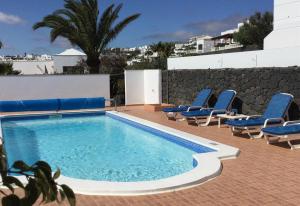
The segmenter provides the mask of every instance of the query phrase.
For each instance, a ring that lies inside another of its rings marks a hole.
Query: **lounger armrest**
[[[227,110],[212,110],[211,113],[212,116],[214,113],[221,112],[227,112]]]
[[[266,119],[263,127],[266,128],[264,127],[268,127],[267,126],[270,121],[274,121],[279,120],[282,124],[284,121],[284,119],[282,118],[268,118],[270,119]]]
[[[180,107],[185,107],[187,105],[180,105],[177,107],[182,108]]]
[[[261,117],[263,115],[249,115],[251,116],[247,116],[246,120],[250,120],[249,119]]]
[[[190,106],[187,111],[188,112],[192,110],[196,110],[199,109],[200,110],[204,107],[198,106]]]
[[[288,121],[283,124],[283,126],[292,125],[296,124],[300,124],[300,120],[295,120],[297,121]]]

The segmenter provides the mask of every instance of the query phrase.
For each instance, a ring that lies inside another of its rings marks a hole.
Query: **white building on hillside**
[[[195,36],[190,38],[188,42],[189,43],[181,43],[175,44],[175,47],[174,52],[175,56],[182,56],[190,54],[199,54],[209,52],[211,51],[214,45],[214,42],[210,39],[213,37],[205,35],[200,35],[202,36]]]
[[[61,53],[53,56],[54,65],[54,69],[55,73],[63,73],[65,69],[66,70],[67,70],[77,65],[81,60],[85,60],[87,55],[82,52],[72,48],[73,49],[68,49]]]

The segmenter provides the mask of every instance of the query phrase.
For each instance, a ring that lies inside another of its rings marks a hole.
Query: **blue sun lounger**
[[[178,113],[186,111],[191,111],[196,109],[200,109],[208,106],[208,101],[210,98],[212,94],[212,89],[207,88],[202,90],[198,93],[196,98],[192,104],[190,106],[186,105],[181,105],[176,107],[164,108],[163,111],[169,119],[175,119]]]
[[[236,120],[229,120],[225,123],[230,126],[232,131],[233,135],[236,134],[243,132],[241,131],[246,131],[250,138],[252,139],[257,138],[261,138],[263,137],[263,133],[261,129],[266,127],[269,125],[273,125],[279,124],[284,122],[284,119],[287,115],[288,110],[293,100],[293,96],[291,94],[283,93],[278,93],[272,97],[263,115],[260,116],[256,115],[252,116],[248,116],[247,118]],[[259,129],[259,134],[254,136],[253,131],[254,130],[258,131],[256,130]]]
[[[262,131],[266,140],[268,144],[272,143],[277,142],[287,141],[292,150],[295,149],[300,149],[300,144],[293,144],[292,140],[299,140],[300,138],[300,122],[299,120],[297,121],[289,121],[284,123],[283,126],[279,126],[263,128]]]
[[[198,125],[203,126],[208,126],[212,118],[219,114],[224,114],[230,110],[231,108],[232,103],[236,95],[236,91],[232,90],[224,90],[219,96],[214,108],[203,108],[199,110],[193,111],[188,111],[180,113],[185,117],[185,119],[189,122],[194,122]],[[202,124],[201,125],[200,119],[204,119],[202,118],[206,118],[206,122]]]

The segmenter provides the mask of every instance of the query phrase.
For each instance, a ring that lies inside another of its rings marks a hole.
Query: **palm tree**
[[[116,38],[119,33],[130,23],[138,18],[141,14],[134,14],[117,23],[115,22],[119,16],[119,13],[122,7],[122,3],[116,6],[113,4],[105,9],[101,17],[99,17],[99,13],[98,0],[65,0],[64,9],[60,9],[55,11],[51,14],[43,18],[41,22],[36,23],[33,27],[34,30],[44,27],[47,27],[51,29],[50,35],[52,43],[58,36],[68,39],[70,43],[79,47],[87,56],[86,62],[89,67],[91,73],[99,73],[100,61],[100,55],[111,41]]]
[[[3,44],[0,40],[0,50],[3,46]]]
[[[159,42],[156,44],[151,45],[151,49],[153,52],[157,52],[159,56],[159,57],[166,58],[170,57],[174,52],[175,47],[175,43],[171,42]]]

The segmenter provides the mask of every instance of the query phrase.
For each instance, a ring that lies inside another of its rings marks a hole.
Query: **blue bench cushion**
[[[12,112],[35,111],[47,111],[70,110],[89,109],[104,108],[105,106],[105,100],[102,96],[97,98],[81,98],[59,99],[53,99],[31,100],[27,100],[5,101],[0,101],[0,112]]]
[[[296,134],[300,134],[300,124],[297,124],[295,125],[280,126],[274,127],[263,128],[262,131],[269,134],[276,135],[283,135]]]
[[[24,100],[20,101],[22,102],[24,107],[24,111],[55,111],[59,110],[59,100],[57,99],[45,99],[41,100]]]

